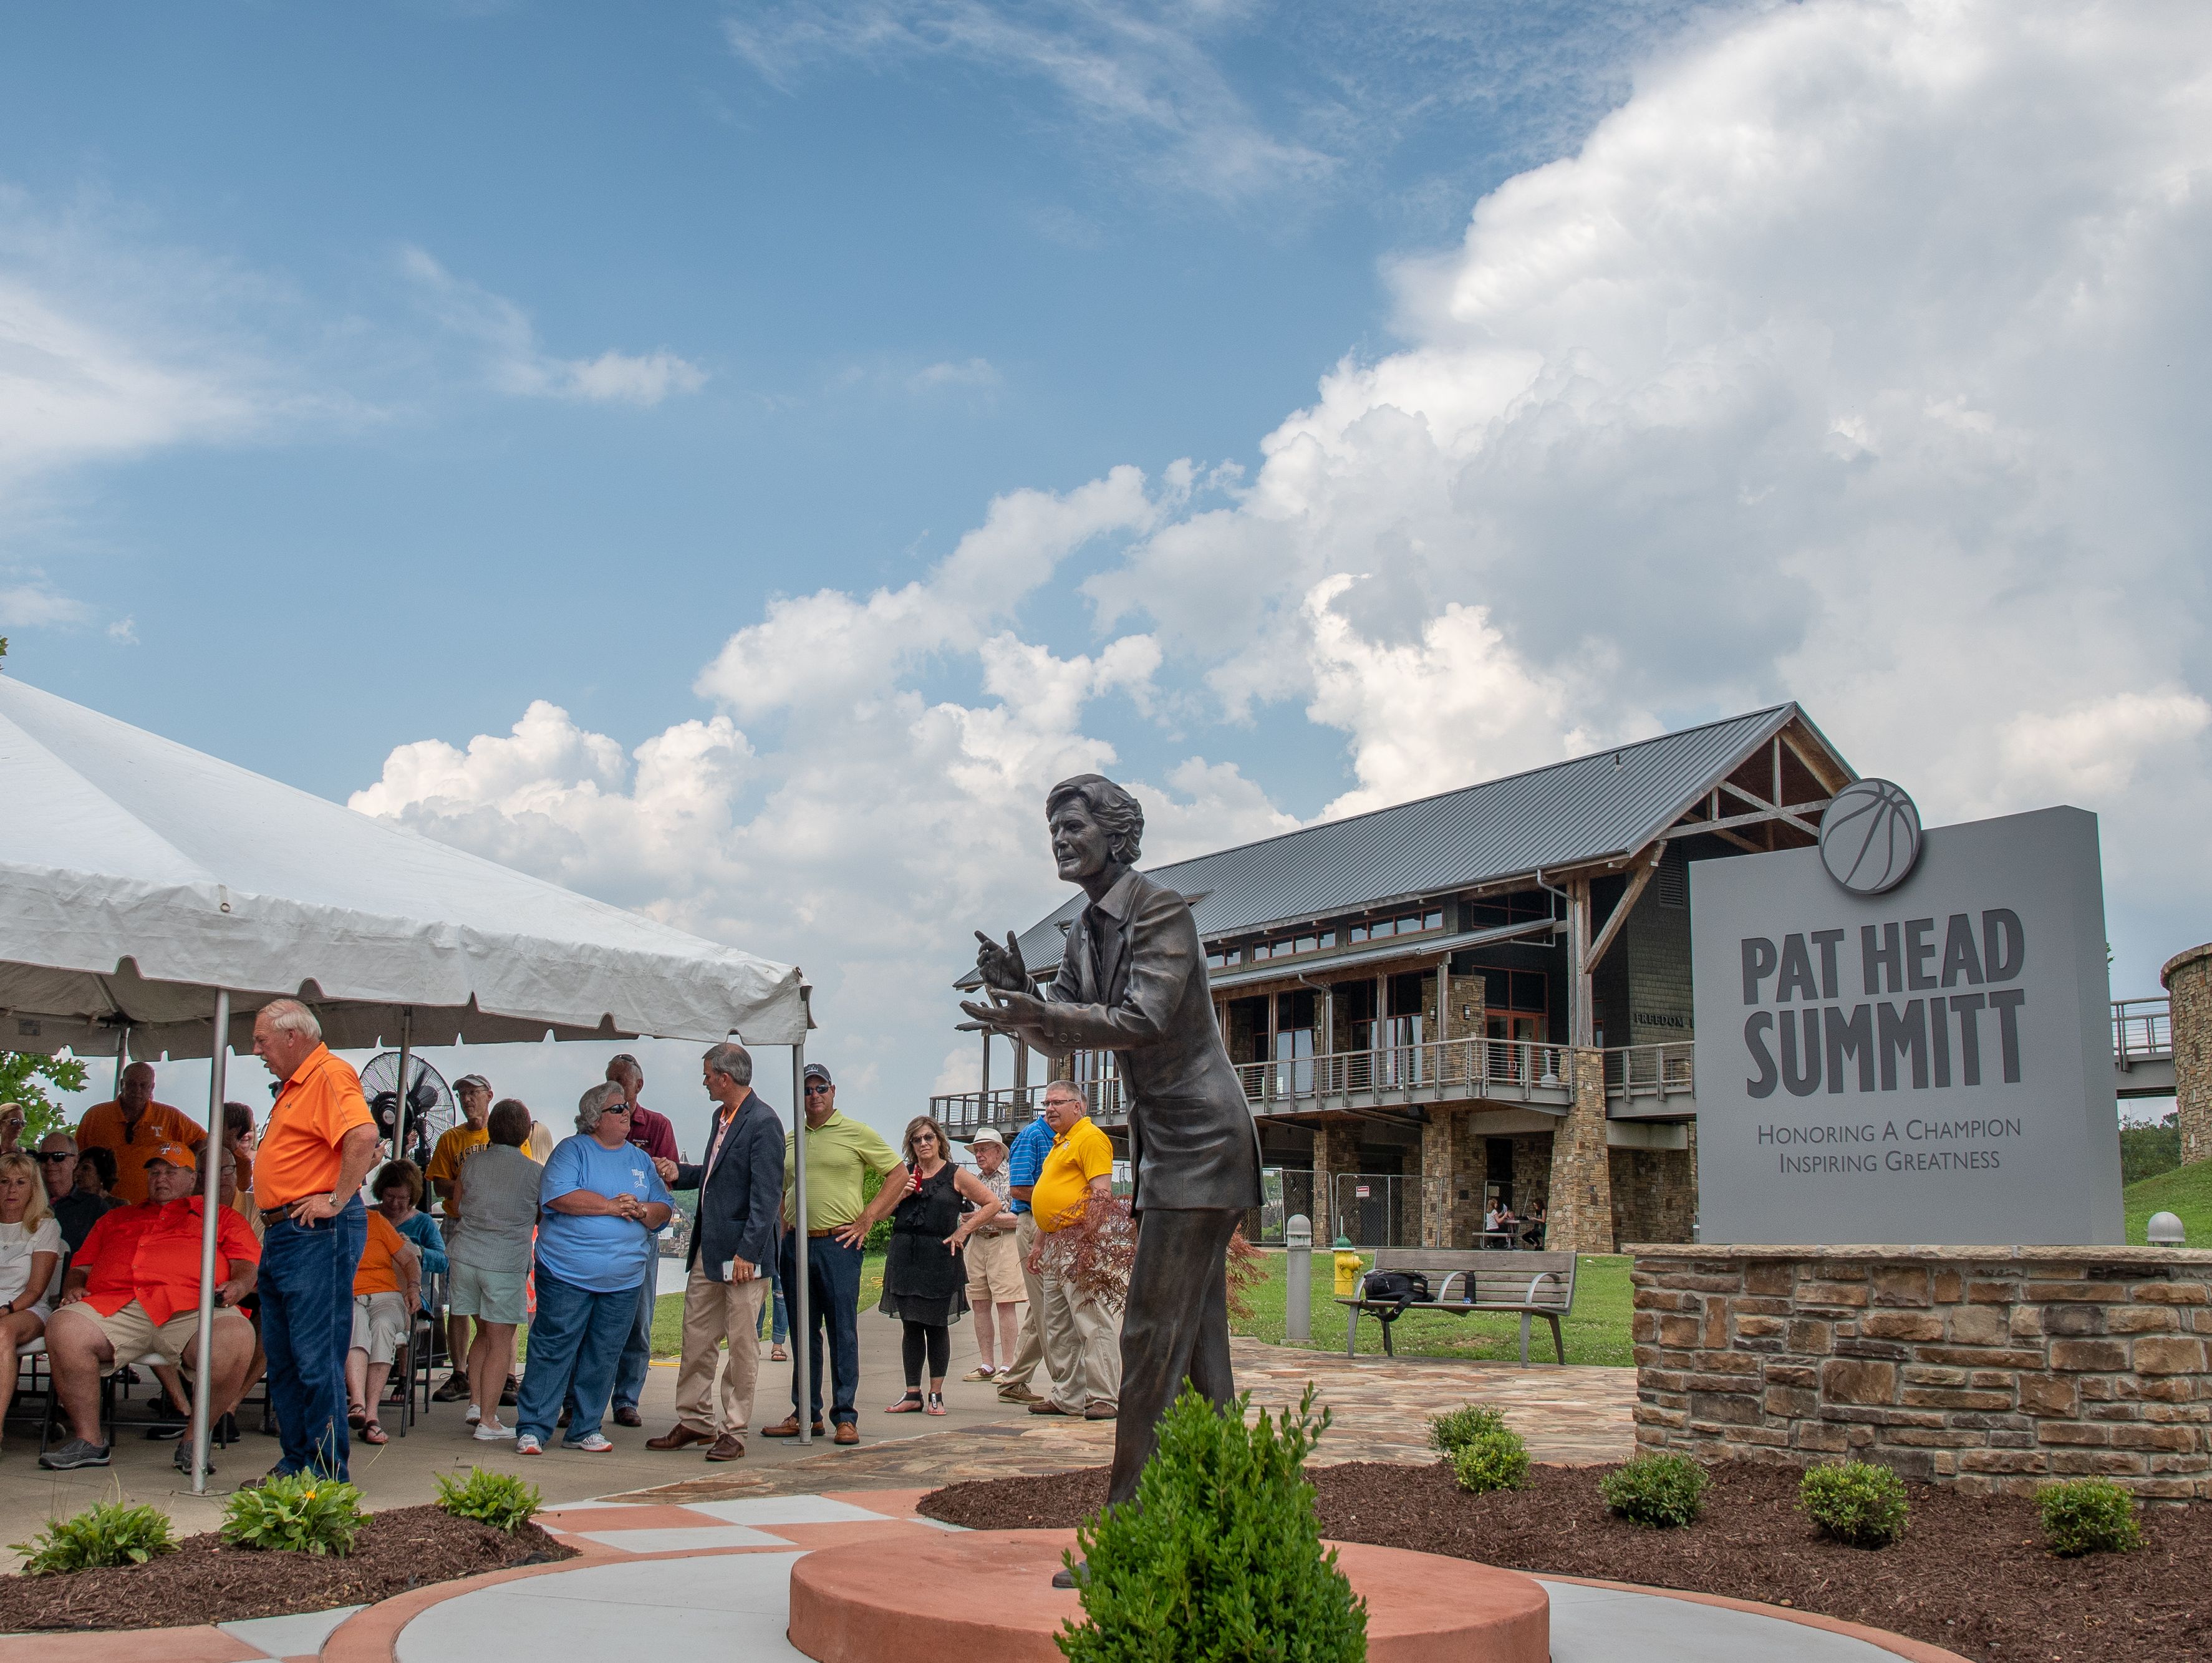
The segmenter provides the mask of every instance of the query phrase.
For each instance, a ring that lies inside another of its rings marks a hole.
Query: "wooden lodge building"
[[[1689,862],[1813,844],[1826,803],[1856,774],[1796,704],[1787,704],[1154,869],[1148,875],[1188,897],[1206,944],[1218,1017],[1260,1129],[1270,1198],[1261,1230],[1278,1241],[1284,1215],[1307,1213],[1320,1244],[1342,1233],[1360,1245],[1471,1245],[1490,1198],[1548,1210],[1550,1246],[1609,1253],[1618,1241],[1688,1241],[1697,1211]],[[1050,1066],[1006,1041],[986,1039],[982,1090],[934,1097],[932,1109],[957,1137],[990,1123],[1012,1134],[1052,1073],[1084,1083],[1097,1123],[1123,1145],[1126,1114],[1111,1053],[1079,1053]],[[1022,937],[1024,958],[1041,981],[1052,976],[1081,893]]]

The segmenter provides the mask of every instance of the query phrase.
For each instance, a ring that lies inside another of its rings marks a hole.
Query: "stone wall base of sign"
[[[1847,1455],[1887,1464],[1904,1475],[1983,1491],[2027,1493],[2052,1478],[2110,1477],[2148,1501],[2212,1500],[2212,1252],[2148,1247],[1632,1246],[1638,1442],[1695,1456],[1808,1465]]]

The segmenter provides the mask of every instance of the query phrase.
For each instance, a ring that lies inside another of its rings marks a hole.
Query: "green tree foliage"
[[[1310,1385],[1297,1410],[1245,1424],[1249,1394],[1224,1413],[1188,1388],[1161,1423],[1159,1450],[1145,1469],[1134,1502],[1107,1509],[1078,1534],[1087,1563],[1080,1591],[1086,1623],[1066,1625],[1057,1642],[1070,1663],[1364,1663],[1367,1611],[1320,1539],[1311,1489],[1301,1468],[1330,1417],[1313,1415],[1314,1390]]]
[[[2171,1111],[2157,1122],[2145,1126],[2122,1125],[2119,1133],[2123,1165],[2123,1185],[2128,1185],[2176,1169],[2182,1164],[2178,1113]]]
[[[26,1125],[21,1143],[27,1149],[51,1132],[66,1126],[68,1120],[62,1105],[49,1095],[49,1089],[61,1092],[82,1092],[87,1083],[86,1065],[79,1059],[0,1051],[0,1102],[15,1102],[26,1109]]]

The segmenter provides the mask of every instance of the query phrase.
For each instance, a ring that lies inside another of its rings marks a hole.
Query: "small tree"
[[[47,1094],[49,1087],[64,1093],[83,1090],[88,1078],[85,1063],[74,1058],[0,1051],[0,1102],[15,1102],[26,1110],[26,1125],[21,1138],[22,1147],[30,1148],[49,1133],[66,1127],[67,1117],[63,1107]]]
[[[1088,1566],[1080,1575],[1085,1624],[1068,1624],[1057,1642],[1072,1663],[1364,1663],[1367,1609],[1321,1542],[1311,1486],[1300,1470],[1330,1417],[1313,1415],[1314,1388],[1309,1385],[1297,1411],[1245,1424],[1249,1393],[1222,1412],[1188,1387],[1160,1423],[1159,1450],[1146,1465],[1133,1502],[1109,1508],[1078,1533]]]

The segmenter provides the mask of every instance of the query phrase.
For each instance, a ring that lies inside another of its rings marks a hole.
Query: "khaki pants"
[[[1042,1296],[1038,1275],[1029,1268],[1029,1259],[1039,1234],[1032,1213],[1017,1214],[1016,1245],[1020,1259],[1026,1302],[1019,1327],[1018,1345],[1011,1364],[998,1375],[994,1383],[1000,1387],[1028,1385],[1043,1356],[1040,1314]]]
[[[683,1313],[682,1352],[677,1388],[678,1422],[692,1430],[710,1435],[747,1429],[752,1412],[758,1362],[757,1328],[761,1308],[770,1283],[763,1276],[744,1282],[717,1283],[695,1265],[687,1281]],[[726,1339],[728,1349],[720,1381],[720,1422],[717,1423],[714,1402],[719,1345]]]
[[[1099,1302],[1055,1274],[1040,1276],[1040,1326],[1045,1364],[1050,1377],[1050,1388],[1044,1395],[1062,1411],[1079,1416],[1093,1405],[1117,1407],[1120,1387],[1119,1321]]]

